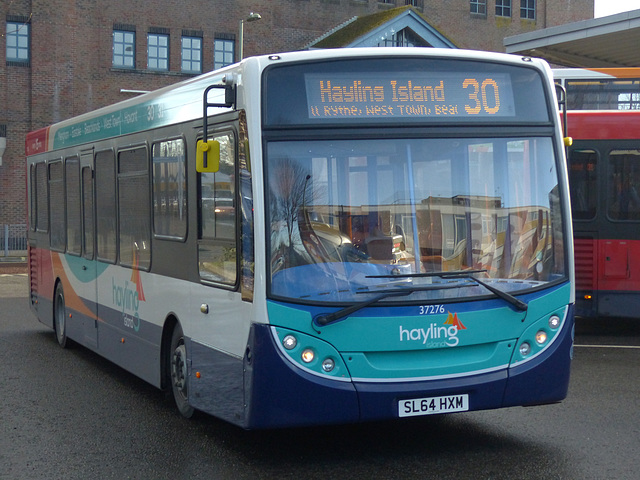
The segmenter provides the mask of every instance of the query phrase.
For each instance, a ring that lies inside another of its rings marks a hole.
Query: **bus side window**
[[[611,151],[609,155],[610,162],[610,199],[608,207],[608,213],[610,218],[617,220],[640,220],[640,150],[629,149],[627,150]]]
[[[65,189],[66,195],[65,199],[66,203],[65,207],[67,216],[67,230],[66,234],[67,240],[67,252],[80,256],[81,250],[82,222],[81,215],[79,157],[77,156],[67,157],[65,163]]]
[[[96,227],[97,255],[98,259],[111,263],[115,263],[117,251],[116,244],[116,222],[115,173],[114,156],[111,150],[98,152],[95,157],[96,212]]]
[[[83,224],[84,226],[82,239],[83,245],[84,258],[93,259],[94,255],[94,216],[93,193],[93,173],[90,167],[82,167],[82,202],[83,206],[82,210],[83,214]]]
[[[233,132],[226,132],[215,135],[213,139],[220,143],[220,159],[219,170],[214,173],[199,173],[199,247],[198,251],[200,276],[206,280],[234,285],[237,279],[236,205],[235,185],[236,181],[236,142]]]
[[[36,175],[36,227],[38,232],[48,232],[49,226],[48,184],[47,164],[43,162],[36,164],[35,177]]]
[[[148,269],[151,263],[150,236],[150,218],[149,177],[147,148],[143,146],[127,150],[120,151],[118,155],[118,176],[119,242],[120,264],[141,269]]]
[[[37,208],[36,201],[37,197],[36,192],[36,165],[32,164],[30,167],[29,180],[29,213],[28,211],[29,225],[31,231],[36,231],[36,224]]]
[[[596,216],[597,196],[596,168],[597,162],[597,155],[595,151],[591,150],[572,150],[569,156],[569,180],[571,195],[572,212],[575,219],[584,220],[592,219]]]
[[[154,143],[152,149],[153,186],[154,232],[156,236],[181,240],[186,239],[187,229],[187,196],[186,173],[186,163],[184,141],[181,137]]]
[[[50,245],[53,250],[64,252],[66,243],[66,225],[65,220],[64,201],[65,197],[64,190],[63,165],[61,159],[54,162],[49,163],[49,183],[50,227]]]

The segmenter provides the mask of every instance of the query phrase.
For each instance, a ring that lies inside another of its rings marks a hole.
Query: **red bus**
[[[594,69],[572,68],[561,68],[553,70],[554,80],[565,88],[567,99],[567,109],[572,110],[634,110],[640,108],[640,68],[632,67],[628,68],[604,68]]]
[[[568,113],[568,133],[573,139],[573,144],[569,149],[568,161],[574,234],[576,286],[576,315],[588,317],[602,316],[617,317],[637,317],[640,310],[640,110],[568,111]]]

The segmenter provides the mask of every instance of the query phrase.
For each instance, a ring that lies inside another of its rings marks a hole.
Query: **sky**
[[[598,18],[604,16],[611,15],[631,10],[640,9],[640,5],[638,0],[594,0],[594,17]]]

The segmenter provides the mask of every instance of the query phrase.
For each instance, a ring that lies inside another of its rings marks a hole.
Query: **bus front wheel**
[[[176,406],[182,416],[189,418],[193,415],[194,409],[188,404],[188,381],[187,358],[187,352],[183,332],[181,327],[178,323],[173,330],[170,352],[170,375],[171,387]]]
[[[54,299],[54,328],[57,341],[62,348],[66,348],[71,344],[67,337],[66,324],[67,313],[66,315],[65,299],[62,285],[60,282],[56,287]]]

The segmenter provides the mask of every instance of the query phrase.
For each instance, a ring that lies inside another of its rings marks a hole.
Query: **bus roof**
[[[610,78],[640,78],[640,68],[630,67],[628,68],[593,68],[589,69],[583,68],[555,68],[552,70],[554,78],[558,80],[563,79],[587,79]]]

